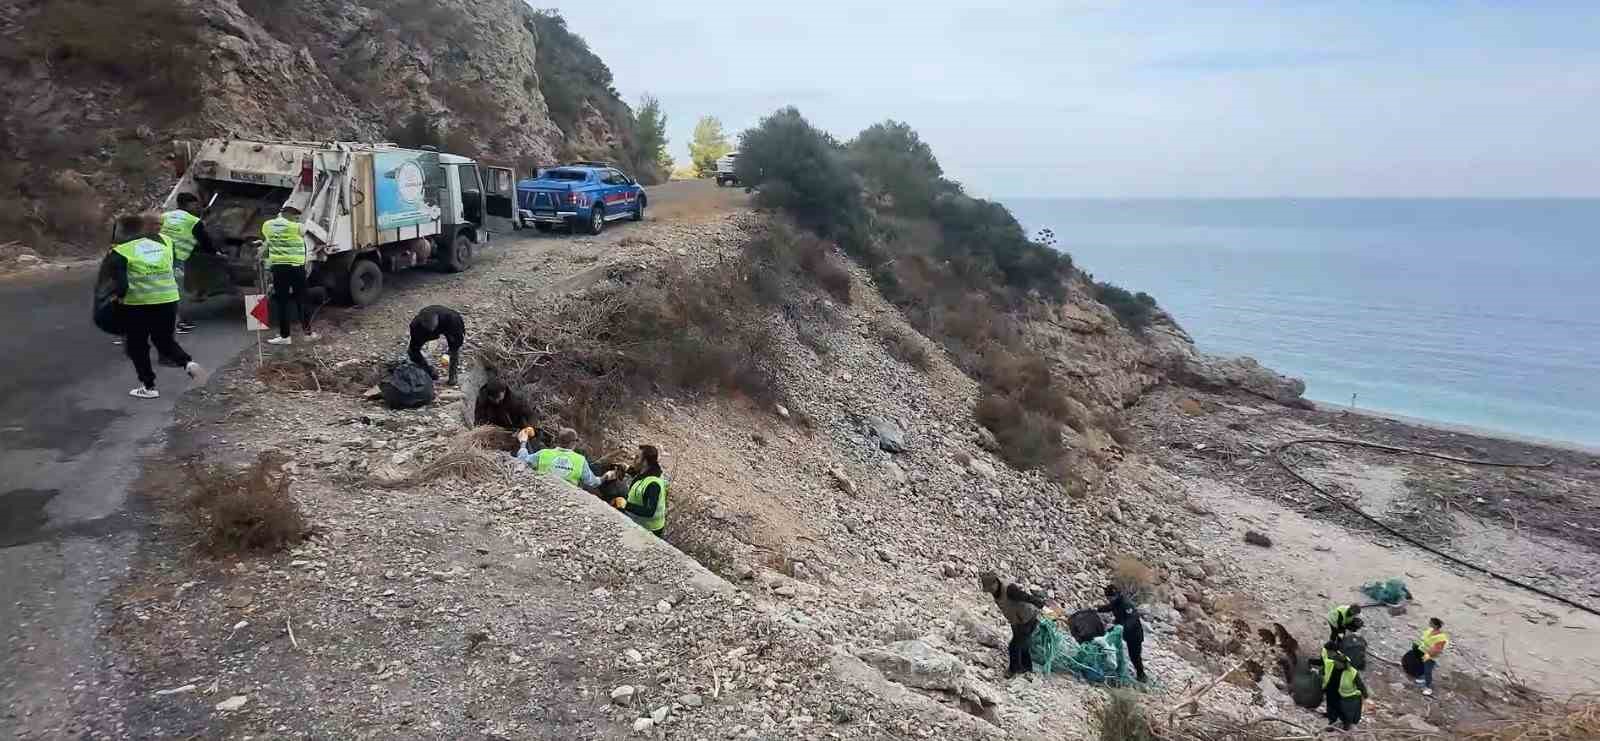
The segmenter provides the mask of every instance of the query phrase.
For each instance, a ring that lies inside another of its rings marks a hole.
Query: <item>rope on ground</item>
[[[1283,453],[1295,446],[1319,444],[1366,448],[1399,454],[1419,456],[1478,466],[1509,468],[1547,468],[1553,465],[1553,459],[1538,463],[1522,463],[1478,460],[1363,441],[1332,438],[1307,438],[1288,441],[1274,449],[1273,460],[1287,473],[1316,492],[1324,498],[1345,508],[1400,540],[1452,563],[1593,615],[1600,616],[1600,610],[1467,561],[1427,545],[1399,531],[1333,494],[1294,470],[1282,457]]]

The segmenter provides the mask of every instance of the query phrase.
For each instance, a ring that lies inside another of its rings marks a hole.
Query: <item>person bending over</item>
[[[449,361],[447,385],[456,386],[460,367],[459,352],[464,340],[465,327],[463,317],[455,310],[445,306],[433,305],[424,308],[411,320],[409,328],[410,340],[408,355],[412,362],[421,367],[434,379],[438,380],[438,375],[421,351],[424,345],[443,336],[447,340]]]

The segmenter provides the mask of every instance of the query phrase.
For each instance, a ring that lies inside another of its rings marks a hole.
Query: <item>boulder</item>
[[[1196,353],[1179,355],[1172,360],[1169,370],[1175,380],[1183,384],[1203,389],[1230,391],[1239,390],[1293,407],[1310,408],[1312,404],[1302,398],[1306,386],[1302,380],[1283,375],[1261,365],[1255,359],[1248,357],[1225,357]]]
[[[896,641],[881,648],[862,651],[858,656],[864,662],[878,669],[888,679],[910,687],[956,693],[961,691],[967,671],[966,665],[955,656],[935,648],[923,639]]]
[[[905,451],[905,432],[901,426],[893,420],[877,415],[866,415],[863,420],[863,425],[866,433],[876,438],[881,449],[890,453],[900,453]]]
[[[1270,538],[1264,534],[1254,530],[1248,530],[1243,537],[1245,543],[1265,548],[1270,548],[1273,544]]]

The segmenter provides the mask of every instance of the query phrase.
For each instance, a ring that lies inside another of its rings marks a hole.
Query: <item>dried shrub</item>
[[[498,452],[506,449],[508,436],[513,434],[501,428],[485,425],[459,434],[452,438],[443,453],[407,474],[392,479],[374,475],[372,483],[385,488],[406,488],[446,478],[457,478],[475,484],[497,483],[510,484],[511,478]]]
[[[1017,397],[988,391],[979,401],[975,410],[975,420],[991,431],[1000,445],[999,455],[1014,467],[1022,470],[1049,467],[1066,456],[1067,450],[1061,439],[1061,423],[1027,407]]]
[[[62,171],[51,178],[41,200],[39,218],[45,232],[63,241],[80,245],[90,245],[108,240],[109,235],[108,220],[96,191],[77,173]]]
[[[1096,709],[1095,716],[1101,741],[1154,741],[1158,738],[1139,703],[1137,694],[1127,690],[1114,690],[1109,693],[1105,703]]]
[[[815,352],[820,356],[824,356],[830,354],[833,348],[829,338],[828,330],[824,327],[809,323],[801,323],[796,326],[797,338],[801,343]]]
[[[314,391],[360,395],[382,380],[381,364],[367,361],[349,362],[331,362],[321,354],[268,361],[257,368],[256,377],[270,388],[281,391]]]
[[[1537,739],[1541,741],[1572,741],[1600,738],[1600,693],[1589,692],[1575,695],[1560,703],[1542,703],[1536,708],[1522,712],[1512,719],[1489,722],[1459,732],[1459,738],[1469,741],[1517,741]]]
[[[926,371],[932,366],[931,357],[921,338],[890,321],[879,321],[876,326],[876,334],[890,356],[919,370]]]
[[[201,544],[207,550],[216,554],[273,552],[302,541],[308,531],[303,515],[290,493],[290,478],[281,468],[286,459],[281,453],[262,452],[256,461],[241,471],[221,465],[208,465],[191,461],[186,470],[192,489],[187,505],[192,523],[201,534]]]
[[[1113,561],[1111,569],[1111,583],[1120,591],[1131,599],[1137,600],[1148,594],[1156,582],[1156,575],[1153,569],[1131,555],[1120,555]]]
[[[826,243],[808,236],[798,241],[798,264],[801,269],[815,279],[818,285],[838,302],[847,305],[852,302],[852,279],[850,273],[838,256],[834,255]]]
[[[133,95],[153,104],[198,97],[201,77],[195,72],[204,66],[205,57],[192,15],[183,6],[170,0],[58,0],[26,22],[26,35],[33,54],[49,60],[55,69],[88,81],[109,81],[121,85]],[[183,106],[159,105],[151,107],[154,113],[174,118],[189,112]],[[128,39],[140,39],[137,53],[130,52]]]

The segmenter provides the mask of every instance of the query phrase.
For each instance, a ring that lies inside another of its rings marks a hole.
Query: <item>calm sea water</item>
[[[1030,232],[1048,227],[1079,265],[1102,279],[1153,294],[1208,352],[1252,355],[1270,367],[1305,379],[1313,400],[1365,408],[1552,439],[1600,445],[1600,200],[1004,200]]]

